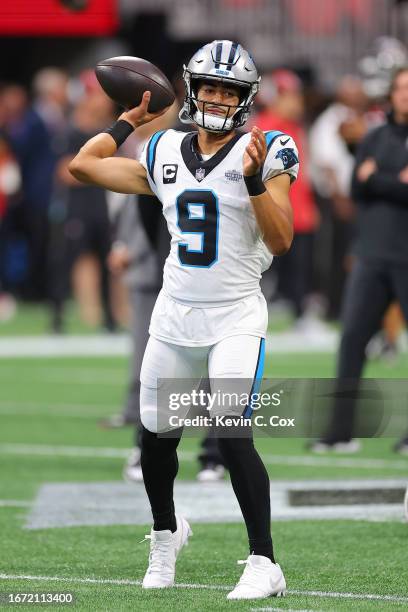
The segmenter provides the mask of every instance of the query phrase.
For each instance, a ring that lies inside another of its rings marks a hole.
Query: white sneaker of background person
[[[271,596],[284,596],[286,591],[286,581],[279,565],[273,563],[269,558],[259,555],[250,555],[245,561],[238,561],[238,564],[246,564],[245,570],[236,586],[227,596],[227,600],[254,599],[259,599]]]
[[[131,451],[123,469],[123,478],[128,482],[143,482],[143,474],[141,466],[141,452],[139,448],[135,446]]]
[[[144,536],[151,541],[150,546],[149,565],[142,583],[143,588],[166,588],[174,585],[175,577],[175,568],[177,557],[181,549],[188,544],[188,538],[193,534],[189,524],[184,518],[176,516],[177,526],[177,531],[173,533],[169,530],[155,531],[152,527],[150,535]]]
[[[225,470],[224,466],[220,464],[216,464],[208,463],[198,472],[197,476],[197,480],[202,483],[208,483],[219,482],[224,480],[226,470]]]

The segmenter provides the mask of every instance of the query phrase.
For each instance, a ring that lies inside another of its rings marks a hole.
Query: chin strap
[[[227,119],[224,117],[220,117],[202,112],[198,110],[194,114],[193,118],[195,123],[201,127],[208,130],[212,131],[221,132],[226,132],[232,130],[234,126],[232,117]]]
[[[191,116],[188,110],[188,105],[186,102],[179,113],[179,119],[182,123],[189,124],[195,124],[209,131],[218,132],[227,132],[235,129],[234,120],[234,116],[239,111],[235,111],[234,115],[225,120],[225,117],[220,117],[208,113],[204,113],[198,110],[197,106],[193,115]]]

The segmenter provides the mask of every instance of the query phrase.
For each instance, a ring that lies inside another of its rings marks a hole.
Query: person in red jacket
[[[5,250],[6,234],[2,229],[2,223],[6,215],[9,200],[19,189],[21,185],[21,177],[19,168],[10,148],[8,141],[5,135],[0,130],[0,244],[3,247],[0,249],[0,269],[4,268],[4,264],[1,260],[4,256]],[[3,290],[0,276],[0,323],[5,322],[13,317],[16,311],[16,303],[14,297]]]
[[[307,139],[305,128],[303,124],[304,104],[301,79],[293,72],[285,69],[280,69],[263,78],[260,96],[264,109],[254,117],[251,123],[258,126],[262,130],[278,130],[293,137],[298,146],[301,167],[297,179],[291,188],[291,200],[294,216],[294,230],[295,234],[291,250],[282,258],[277,258],[278,288],[278,294],[291,302],[296,318],[300,320],[305,311],[305,299],[310,292],[311,288],[313,245],[313,238],[319,222],[319,216],[308,173],[308,162]]]

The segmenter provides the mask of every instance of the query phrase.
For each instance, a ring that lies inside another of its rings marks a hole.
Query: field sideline
[[[25,529],[27,516],[41,486],[48,483],[120,483],[123,460],[131,441],[131,430],[108,431],[98,428],[97,419],[118,411],[124,394],[127,362],[124,357],[54,358],[20,358],[0,360],[0,520],[1,526],[0,591],[71,591],[76,595],[76,609],[160,610],[220,610],[232,608],[250,610],[402,610],[408,607],[408,582],[406,576],[407,525],[402,519],[384,522],[337,520],[280,520],[272,526],[278,559],[286,573],[289,592],[286,598],[234,604],[225,600],[227,590],[239,576],[242,569],[235,562],[247,555],[244,528],[238,523],[195,523],[190,546],[182,554],[178,563],[177,588],[155,593],[141,591],[140,584],[146,565],[148,543],[139,544],[150,527],[145,525],[84,526],[43,529]],[[259,439],[258,446],[264,455],[272,481],[291,480],[399,479],[408,478],[408,459],[392,453],[393,439],[365,440],[361,452],[352,456],[315,456],[306,451],[303,439]],[[268,356],[266,376],[324,377],[333,375],[334,356],[326,354],[280,355]],[[180,479],[193,480],[197,471],[196,456],[199,441],[187,438],[181,445]],[[392,368],[380,363],[370,364],[366,375],[373,377],[404,377],[407,370],[407,356],[403,356]]]

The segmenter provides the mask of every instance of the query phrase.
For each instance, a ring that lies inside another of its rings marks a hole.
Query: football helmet
[[[184,123],[194,123],[210,132],[226,132],[243,125],[248,118],[253,100],[259,89],[260,77],[250,54],[237,43],[227,40],[215,40],[199,49],[190,60],[187,66],[183,66],[183,78],[185,86],[185,96],[184,103],[179,115],[180,120]],[[202,110],[199,110],[197,94],[199,82],[204,81],[216,81],[239,88],[240,94],[239,106],[203,102]],[[225,116],[219,116],[206,112],[206,105],[226,107],[232,110]]]

